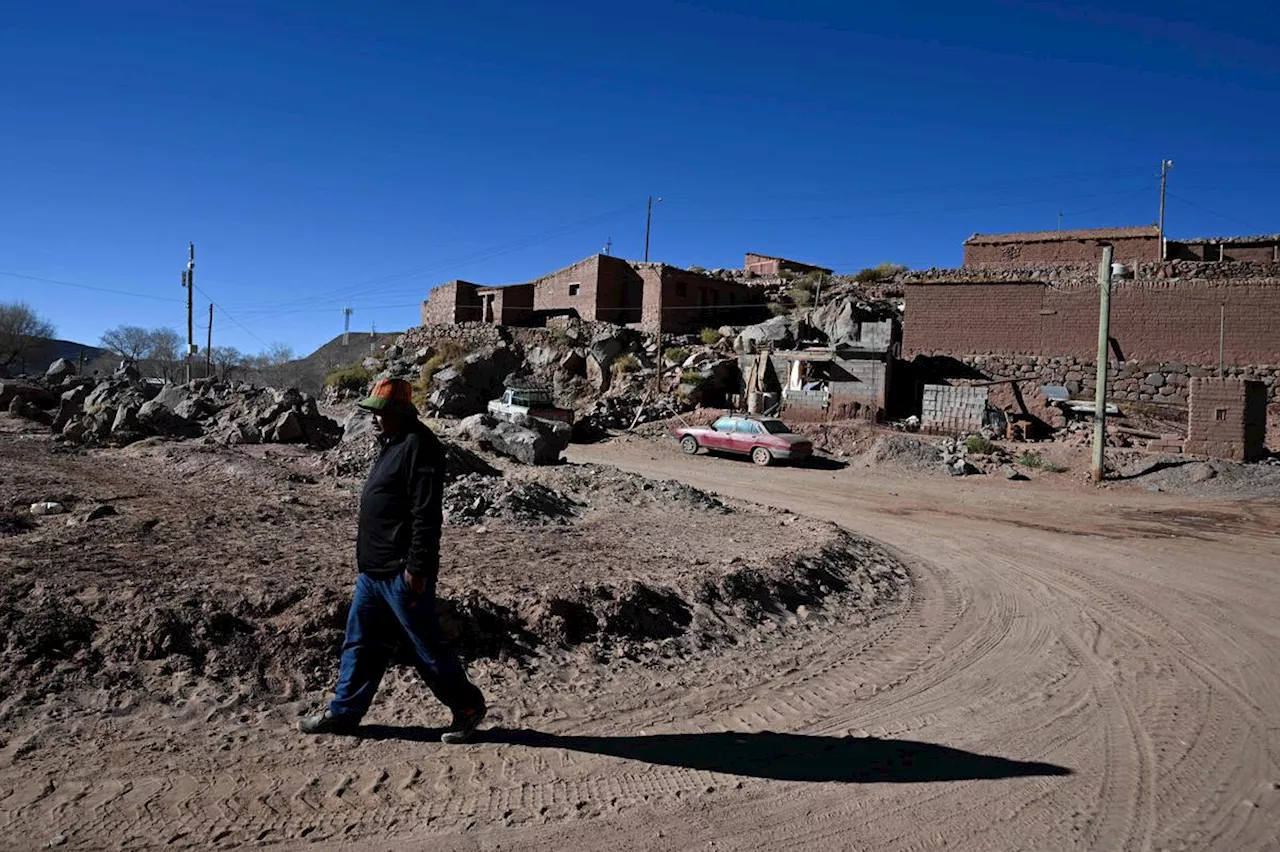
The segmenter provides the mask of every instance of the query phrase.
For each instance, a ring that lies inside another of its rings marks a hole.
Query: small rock
[[[1023,474],[1011,465],[1002,465],[1002,470],[1007,480],[1014,481],[1027,481],[1028,477]]]
[[[1194,465],[1189,474],[1190,481],[1197,484],[1206,482],[1215,478],[1219,474],[1211,465],[1205,464]]]
[[[117,515],[118,513],[114,506],[107,504],[99,504],[84,515],[84,522],[90,522],[104,518]]]
[[[297,505],[301,502],[299,497],[297,495],[287,494],[280,498],[280,503],[287,505]]]
[[[45,501],[32,504],[30,508],[31,514],[38,516],[62,514],[67,510],[61,503],[50,501]]]
[[[58,834],[53,837],[49,840],[48,845],[51,848],[62,846],[66,843],[67,839],[66,835]]]

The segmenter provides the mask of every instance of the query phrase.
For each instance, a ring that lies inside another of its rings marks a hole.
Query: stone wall
[[[1073,397],[1092,399],[1096,385],[1096,368],[1094,360],[1065,356],[1006,355],[998,354],[955,356],[942,351],[916,357],[912,366],[916,371],[939,379],[952,378],[994,380],[1021,379],[1041,384],[1064,385]],[[1111,401],[1161,403],[1187,406],[1191,379],[1218,376],[1217,367],[1169,362],[1129,361],[1110,363],[1107,396]],[[1280,365],[1226,366],[1223,377],[1261,382],[1270,401],[1276,401],[1280,382]]]
[[[1244,461],[1254,461],[1267,455],[1265,443],[1266,423],[1266,387],[1260,382],[1234,379],[1205,377],[1191,379],[1187,438],[1184,451],[1191,454]]]
[[[510,342],[511,337],[507,330],[499,326],[481,322],[465,322],[461,323],[441,323],[425,325],[410,329],[403,334],[396,342],[410,353],[421,347],[437,345],[438,341],[447,340],[456,342],[468,351],[471,351],[503,342]]]
[[[461,322],[477,322],[481,320],[481,303],[477,294],[478,285],[470,282],[456,280],[438,286],[432,289],[421,307],[421,316],[423,325],[430,325]]]

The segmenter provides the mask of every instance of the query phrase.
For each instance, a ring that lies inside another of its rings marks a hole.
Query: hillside
[[[8,372],[13,375],[43,373],[52,362],[60,358],[66,358],[79,366],[83,357],[83,364],[87,366],[100,357],[108,353],[106,349],[63,339],[39,338],[37,343],[27,354],[24,359],[20,359],[11,365]],[[5,371],[0,367],[0,376]]]
[[[280,368],[282,374],[288,377],[290,383],[307,393],[319,394],[325,375],[337,368],[357,362],[379,350],[381,346],[390,345],[403,332],[399,331],[375,334],[352,331],[349,336],[349,342],[344,346],[343,341],[344,335],[340,334],[304,358],[288,362]]]

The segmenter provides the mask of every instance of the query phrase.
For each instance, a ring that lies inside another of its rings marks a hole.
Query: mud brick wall
[[[478,284],[457,280],[436,286],[429,294],[428,299],[422,303],[421,316],[423,325],[430,325],[465,322],[477,322],[481,320],[481,303],[477,294]]]
[[[1093,286],[1052,286],[1039,282],[987,282],[979,283],[908,283],[904,327],[904,356],[941,352],[959,356],[981,353],[1064,356],[1092,360],[1097,350],[1098,294]],[[1234,281],[1177,279],[1124,282],[1114,285],[1111,308],[1112,356],[1119,359],[1194,364],[1216,364],[1219,351],[1220,309],[1225,312],[1225,361],[1232,366],[1280,364],[1280,279]]]
[[[1024,242],[985,243],[981,242],[966,243],[963,250],[964,266],[972,268],[1006,267],[1079,262],[1097,264],[1103,243],[1110,243],[1114,248],[1115,262],[1134,263],[1160,260],[1160,240],[1154,236],[1134,236],[1103,241],[1092,239],[1045,240]]]
[[[981,428],[988,401],[988,389],[984,387],[966,387],[928,384],[924,386],[921,419],[921,427],[927,431],[946,432],[972,431]]]
[[[1191,379],[1187,438],[1185,449],[1186,453],[1242,461],[1252,461],[1266,456],[1265,440],[1267,395],[1265,386],[1259,382],[1234,379],[1206,377]]]

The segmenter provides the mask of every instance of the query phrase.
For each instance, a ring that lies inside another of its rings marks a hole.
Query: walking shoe
[[[473,739],[477,728],[486,716],[487,708],[483,703],[477,706],[461,712],[455,711],[450,727],[441,734],[441,742],[448,744],[461,744],[469,742]]]
[[[333,714],[327,709],[318,714],[304,718],[298,722],[299,731],[309,734],[339,734],[348,735],[356,733],[359,723],[359,719]]]

